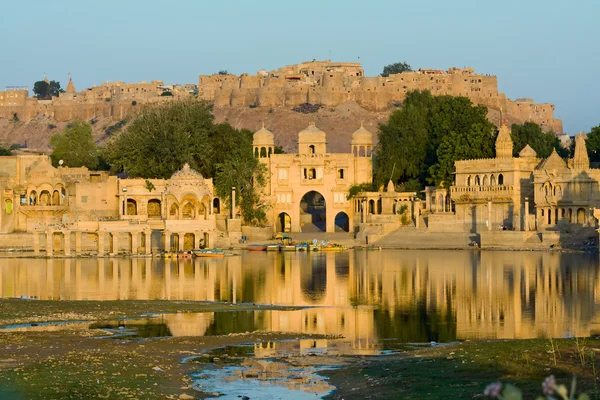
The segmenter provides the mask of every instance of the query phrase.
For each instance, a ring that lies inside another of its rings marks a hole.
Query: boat
[[[280,251],[280,244],[269,244],[266,246],[266,250],[269,251]]]
[[[300,243],[295,245],[296,249],[296,251],[302,252],[310,250],[309,249],[309,247],[307,243]]]
[[[198,257],[208,257],[219,258],[223,258],[225,254],[222,250],[214,249],[193,249],[193,254]]]
[[[281,251],[289,252],[293,251],[294,253],[296,250],[296,245],[282,245],[281,247],[280,245]]]
[[[247,246],[246,249],[250,251],[266,251],[267,249],[267,245],[259,244],[251,244]]]

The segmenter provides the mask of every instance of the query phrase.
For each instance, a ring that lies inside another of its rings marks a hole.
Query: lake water
[[[366,354],[375,349],[384,349],[394,343],[452,342],[458,340],[481,338],[542,338],[600,334],[600,286],[598,257],[594,255],[525,252],[441,251],[384,250],[331,253],[288,253],[242,252],[240,256],[217,259],[175,260],[133,258],[97,259],[0,259],[0,298],[31,297],[43,300],[98,300],[155,299],[221,301],[307,307],[296,311],[259,311],[207,313],[171,314],[149,317],[145,324],[163,334],[176,336],[225,334],[259,330],[313,334],[341,335],[346,339],[338,344],[340,352],[352,351]],[[277,345],[300,348],[320,348],[320,342],[312,340]],[[270,353],[275,349],[269,344],[261,344],[255,350],[257,355]]]

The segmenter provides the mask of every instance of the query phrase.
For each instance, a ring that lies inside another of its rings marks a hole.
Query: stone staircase
[[[479,237],[477,234],[456,232],[449,233],[441,232],[427,232],[423,226],[418,229],[409,227],[402,227],[391,233],[384,236],[373,242],[367,241],[371,244],[387,248],[412,249],[466,249],[473,248],[472,242],[479,243]]]

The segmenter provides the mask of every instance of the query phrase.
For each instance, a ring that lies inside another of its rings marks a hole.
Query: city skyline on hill
[[[223,69],[236,74],[275,69],[283,65],[314,59],[362,62],[367,76],[378,75],[385,65],[404,60],[416,68],[444,69],[468,66],[481,73],[498,76],[499,89],[512,99],[525,97],[556,105],[555,117],[563,119],[565,132],[573,134],[599,124],[600,84],[594,75],[600,68],[600,55],[594,33],[594,16],[600,12],[600,5],[588,0],[578,2],[577,7],[562,2],[532,1],[525,4],[512,0],[496,5],[485,5],[473,0],[442,4],[436,1],[412,2],[375,1],[368,4],[356,1],[305,2],[301,5],[290,5],[268,0],[259,4],[184,2],[170,4],[168,9],[159,1],[123,3],[110,0],[97,4],[87,4],[71,1],[52,3],[37,1],[29,4],[7,3],[0,19],[0,34],[10,39],[3,42],[4,69],[0,77],[0,87],[23,85],[32,89],[35,81],[43,79],[45,73],[66,88],[69,71],[79,90],[108,81],[138,82],[159,79],[167,83],[196,83],[198,75],[214,73]]]

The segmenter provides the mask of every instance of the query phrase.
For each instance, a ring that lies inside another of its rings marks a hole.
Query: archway
[[[349,219],[348,215],[344,212],[339,212],[335,217],[335,232],[349,232]]]
[[[585,218],[586,218],[585,214],[585,210],[584,208],[581,208],[577,209],[577,222],[578,224],[585,225]]]
[[[52,205],[56,205],[55,206],[61,205],[60,202],[60,194],[58,190],[54,190],[52,197]]]
[[[51,205],[50,204],[51,200],[51,196],[49,191],[48,190],[44,190],[42,191],[41,191],[39,199],[39,204],[43,206]]]
[[[127,215],[137,215],[137,203],[135,200],[131,199],[127,199]]]
[[[195,217],[195,209],[194,205],[190,202],[187,202],[183,205],[182,210],[182,219],[194,219]]]
[[[195,234],[191,233],[186,233],[184,236],[183,250],[185,251],[189,251],[195,248]]]
[[[149,218],[160,218],[161,216],[161,201],[157,199],[152,199],[148,201],[147,208],[147,214]]]
[[[278,215],[276,225],[277,232],[280,232],[287,233],[291,232],[291,218],[288,213],[283,212]]]
[[[326,231],[326,206],[324,197],[319,192],[313,191],[308,191],[302,198],[300,202],[300,223],[302,232],[309,232]]]
[[[29,195],[29,205],[37,205],[37,192],[34,190],[32,190]]]
[[[214,198],[213,201],[213,214],[220,214],[220,199],[218,198]]]

